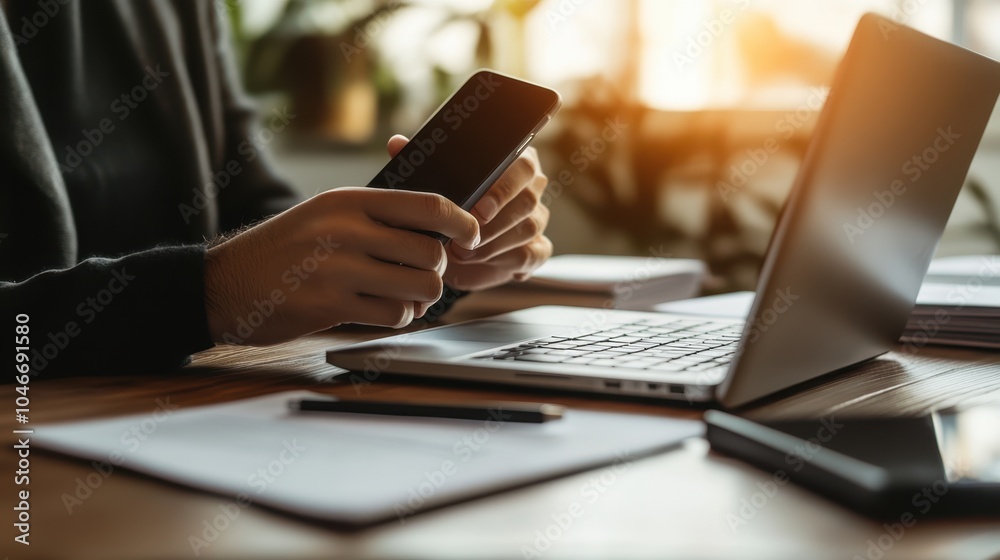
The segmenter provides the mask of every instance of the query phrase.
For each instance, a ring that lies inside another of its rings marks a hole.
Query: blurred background
[[[307,196],[337,186],[366,184],[386,162],[385,142],[392,133],[411,134],[474,69],[486,66],[558,89],[565,99],[562,111],[535,141],[551,183],[546,199],[553,212],[549,233],[557,252],[690,257],[705,260],[713,274],[708,293],[752,288],[775,220],[792,183],[837,64],[862,13],[872,11],[995,58],[1000,58],[1000,2],[987,0],[218,0],[226,9],[247,89],[261,101],[263,112],[286,106],[296,116],[288,129],[256,139],[271,146],[279,171]],[[995,113],[937,255],[1000,253],[1000,118]]]

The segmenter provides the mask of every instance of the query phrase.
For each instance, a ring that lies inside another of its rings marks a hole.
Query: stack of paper
[[[1000,255],[956,257],[937,259],[931,265],[904,334],[900,340],[913,345],[939,344],[989,348],[1000,348]]]
[[[939,258],[931,264],[904,332],[900,339],[904,344],[920,347],[930,344],[1000,349],[1000,256],[994,255]],[[668,303],[656,306],[656,311],[718,317],[747,318],[754,299],[754,292],[733,293]]]
[[[656,304],[697,296],[707,268],[701,261],[690,259],[589,255],[561,255],[552,258],[535,272],[529,280],[523,283],[514,283],[474,295],[476,308],[485,312],[500,312],[542,305],[563,305],[641,310],[651,310]]]

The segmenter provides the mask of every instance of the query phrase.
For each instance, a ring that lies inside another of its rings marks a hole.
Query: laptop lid
[[[762,267],[755,301],[735,360],[717,395],[724,406],[734,407],[813,378],[880,355],[896,346],[1000,91],[1000,63],[870,13],[862,17],[838,71]]]

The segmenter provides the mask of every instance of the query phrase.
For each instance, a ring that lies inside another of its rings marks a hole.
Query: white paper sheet
[[[298,413],[287,410],[288,400],[321,396],[299,390],[219,405],[179,410],[156,416],[134,416],[38,427],[32,441],[42,447],[91,460],[121,463],[124,468],[235,498],[242,493],[255,503],[315,518],[350,525],[366,524],[410,515],[437,506],[576,471],[627,461],[669,448],[684,439],[702,434],[701,422],[636,415],[569,410],[562,419],[541,424],[395,417],[336,413]]]

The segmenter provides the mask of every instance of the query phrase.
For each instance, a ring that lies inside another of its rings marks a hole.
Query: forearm
[[[29,316],[31,368],[33,373],[48,376],[166,372],[183,365],[191,354],[213,345],[208,333],[204,302],[204,249],[201,245],[157,248],[116,259],[90,258],[69,269],[44,272],[20,283],[0,283],[0,309],[10,321],[19,313]]]

